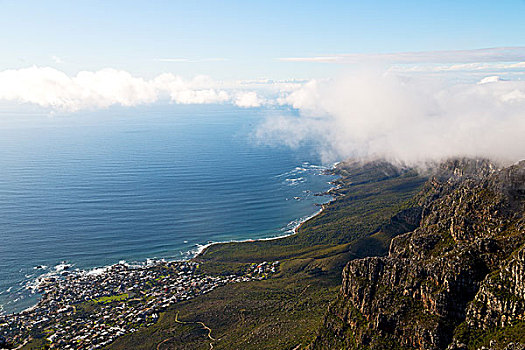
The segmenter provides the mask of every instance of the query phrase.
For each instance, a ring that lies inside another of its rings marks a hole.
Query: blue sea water
[[[58,270],[64,262],[78,269],[89,269],[113,264],[120,261],[139,262],[151,258],[180,259],[188,258],[202,245],[213,242],[282,236],[301,220],[317,211],[316,203],[326,202],[330,198],[314,196],[317,192],[326,191],[333,177],[325,175],[314,152],[307,146],[293,151],[287,148],[266,146],[254,141],[252,136],[255,129],[269,114],[293,112],[257,109],[245,110],[222,106],[174,106],[127,109],[123,108],[53,116],[3,113],[0,119],[0,313],[17,312],[34,304],[38,298],[26,288],[40,275]]]

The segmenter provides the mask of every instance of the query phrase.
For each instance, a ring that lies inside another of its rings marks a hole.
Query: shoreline
[[[334,202],[336,198],[332,192],[340,187],[340,185],[334,185],[333,180],[328,182],[332,187],[327,190],[315,195],[318,196],[330,196],[331,198],[325,203],[319,204],[320,208],[318,211],[302,219],[290,230],[286,231],[290,233],[274,237],[260,238],[256,239],[234,240],[219,242],[215,242],[209,243],[205,245],[199,246],[196,255],[189,259],[191,260],[196,259],[202,256],[209,247],[216,245],[226,244],[233,243],[244,243],[276,240],[286,238],[294,235],[298,233],[299,228],[306,222],[317,216],[323,212],[327,206]],[[340,176],[334,173],[336,169],[338,165],[343,162],[336,162],[331,166],[324,170],[328,173],[322,175]]]
[[[130,269],[153,268],[164,264],[184,262],[190,262],[198,258],[205,250],[211,246],[216,245],[232,243],[246,243],[251,242],[276,240],[288,237],[297,234],[298,229],[306,222],[311,219],[322,213],[325,205],[328,205],[336,199],[331,199],[331,200],[321,205],[321,208],[316,212],[299,221],[292,229],[287,231],[290,233],[274,237],[261,238],[257,239],[236,240],[208,243],[209,244],[199,246],[194,256],[184,259],[176,259],[172,260],[163,258],[158,259],[152,258],[148,258],[143,262],[138,262],[128,263],[123,261],[108,265],[95,267],[88,269],[72,270],[67,276],[75,276],[98,275],[103,274],[115,267],[122,265]],[[34,285],[29,288],[37,290],[46,279],[51,278],[60,278],[65,277],[58,271],[42,275],[38,277]],[[9,316],[32,311],[40,305],[41,297],[35,304],[18,312],[1,314],[0,316]],[[41,282],[37,280],[41,278]]]
[[[196,259],[202,256],[208,248],[212,246],[233,243],[247,243],[254,242],[269,241],[281,239],[289,237],[294,235],[298,233],[299,228],[306,222],[317,216],[323,212],[326,206],[336,200],[333,198],[327,202],[320,205],[321,207],[318,211],[302,219],[290,230],[286,231],[287,233],[283,235],[272,237],[253,239],[238,240],[234,240],[219,242],[215,242],[209,243],[205,245],[200,246],[195,256],[189,259],[191,260]],[[337,188],[337,186],[335,186],[326,192],[328,193],[331,190]]]
[[[304,223],[322,213],[326,206],[337,200],[331,192],[340,186],[334,185],[333,180],[328,182],[332,187],[323,192],[319,192],[316,196],[329,196],[331,197],[327,202],[319,204],[320,209],[309,215],[299,219],[297,223],[283,234],[278,236],[272,237],[214,242],[202,245],[197,244],[197,249],[190,250],[187,258],[147,258],[143,261],[135,261],[129,262],[122,260],[113,264],[101,266],[96,266],[86,269],[67,270],[74,265],[62,261],[59,265],[67,265],[69,268],[50,271],[39,276],[32,282],[25,285],[25,288],[33,295],[39,295],[38,300],[32,305],[16,312],[0,312],[0,317],[5,317],[33,311],[38,306],[42,299],[42,295],[38,291],[40,284],[48,278],[64,278],[63,272],[66,271],[68,275],[78,275],[78,276],[103,273],[119,265],[125,265],[129,268],[139,268],[152,267],[166,263],[189,262],[199,259],[208,248],[214,245],[233,243],[242,243],[262,241],[269,241],[281,239],[297,234],[299,229]],[[331,166],[326,168],[324,175],[329,175],[336,176],[335,171],[337,167],[341,162],[336,162]],[[5,310],[2,306],[1,311]]]
[[[167,263],[188,262],[198,259],[205,250],[211,246],[216,245],[232,243],[242,243],[262,241],[270,241],[285,238],[296,234],[301,225],[318,215],[324,210],[324,206],[332,202],[334,199],[320,205],[322,207],[316,212],[302,219],[291,229],[285,232],[291,232],[280,236],[254,239],[236,240],[214,242],[199,246],[192,255],[185,259],[148,258],[142,262],[135,262],[129,263],[122,261],[113,264],[102,266],[98,266],[88,269],[77,269],[73,270],[66,276],[72,276],[95,275],[102,274],[116,266],[124,265],[131,269],[148,268],[162,265]],[[40,295],[35,304],[17,312],[7,313],[0,313],[0,317],[11,316],[32,311],[39,306],[43,296],[37,291],[47,278],[63,278],[62,271],[53,271],[40,276],[30,285],[24,287],[29,290],[35,290],[32,295],[36,294]]]
[[[176,303],[192,299],[227,284],[266,279],[278,269],[280,263],[276,262],[253,266],[241,273],[218,276],[209,275],[201,272],[199,268],[200,264],[193,261],[178,261],[168,262],[159,260],[142,266],[132,266],[117,264],[96,273],[90,273],[84,270],[74,271],[61,278],[48,277],[44,279],[38,288],[43,296],[36,305],[21,312],[0,317],[0,322],[10,343],[15,345],[22,344],[30,338],[34,329],[40,329],[46,341],[59,347],[83,344],[95,349],[108,345],[121,335],[133,333],[140,329],[155,324],[160,314]],[[91,308],[91,316],[74,317],[78,309],[82,309]]]

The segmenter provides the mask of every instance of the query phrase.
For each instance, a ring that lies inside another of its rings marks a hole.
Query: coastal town
[[[236,275],[220,276],[211,276],[201,273],[198,262],[188,261],[156,261],[144,266],[130,266],[126,264],[116,264],[104,269],[88,271],[64,271],[56,275],[43,277],[39,282],[37,288],[42,297],[38,304],[32,308],[16,314],[0,316],[0,348],[19,348],[36,338],[41,339],[49,348],[64,349],[99,349],[109,344],[122,335],[135,332],[141,328],[155,323],[161,313],[175,303],[193,298],[226,284],[265,279],[279,270],[279,262],[266,262],[248,265],[245,271]]]

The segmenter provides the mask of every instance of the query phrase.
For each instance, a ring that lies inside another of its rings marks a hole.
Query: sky
[[[290,109],[297,113],[290,115],[272,113],[253,133],[263,142],[276,142],[293,148],[312,140],[318,140],[319,152],[326,161],[340,160],[349,157],[379,157],[410,164],[433,161],[453,156],[483,156],[509,163],[525,157],[525,0],[502,1],[272,1],[93,1],[0,1],[0,117],[7,118],[29,106],[39,109],[44,115],[71,114],[86,110],[95,111],[113,106],[132,107],[151,104],[225,104],[240,108]]]
[[[283,61],[282,58],[321,57],[342,54],[363,54],[476,49],[499,47],[525,46],[525,0],[507,1],[322,1],[229,1],[81,1],[10,1],[2,0],[0,4],[0,49],[0,69],[22,68],[33,65],[54,67],[70,74],[83,70],[94,71],[108,67],[125,70],[135,75],[149,78],[166,71],[188,78],[204,73],[217,79],[298,79],[318,78],[336,74],[341,67],[328,64]]]

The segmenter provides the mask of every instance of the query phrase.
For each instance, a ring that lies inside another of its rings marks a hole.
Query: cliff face
[[[416,209],[421,211],[419,226],[413,231],[396,237],[392,240],[388,256],[353,260],[344,267],[341,292],[338,300],[330,308],[323,327],[311,348],[351,348],[392,349],[396,348],[447,349],[477,348],[484,345],[488,348],[520,348],[519,341],[525,344],[525,162],[500,170],[486,160],[457,160],[444,163],[418,196]]]

